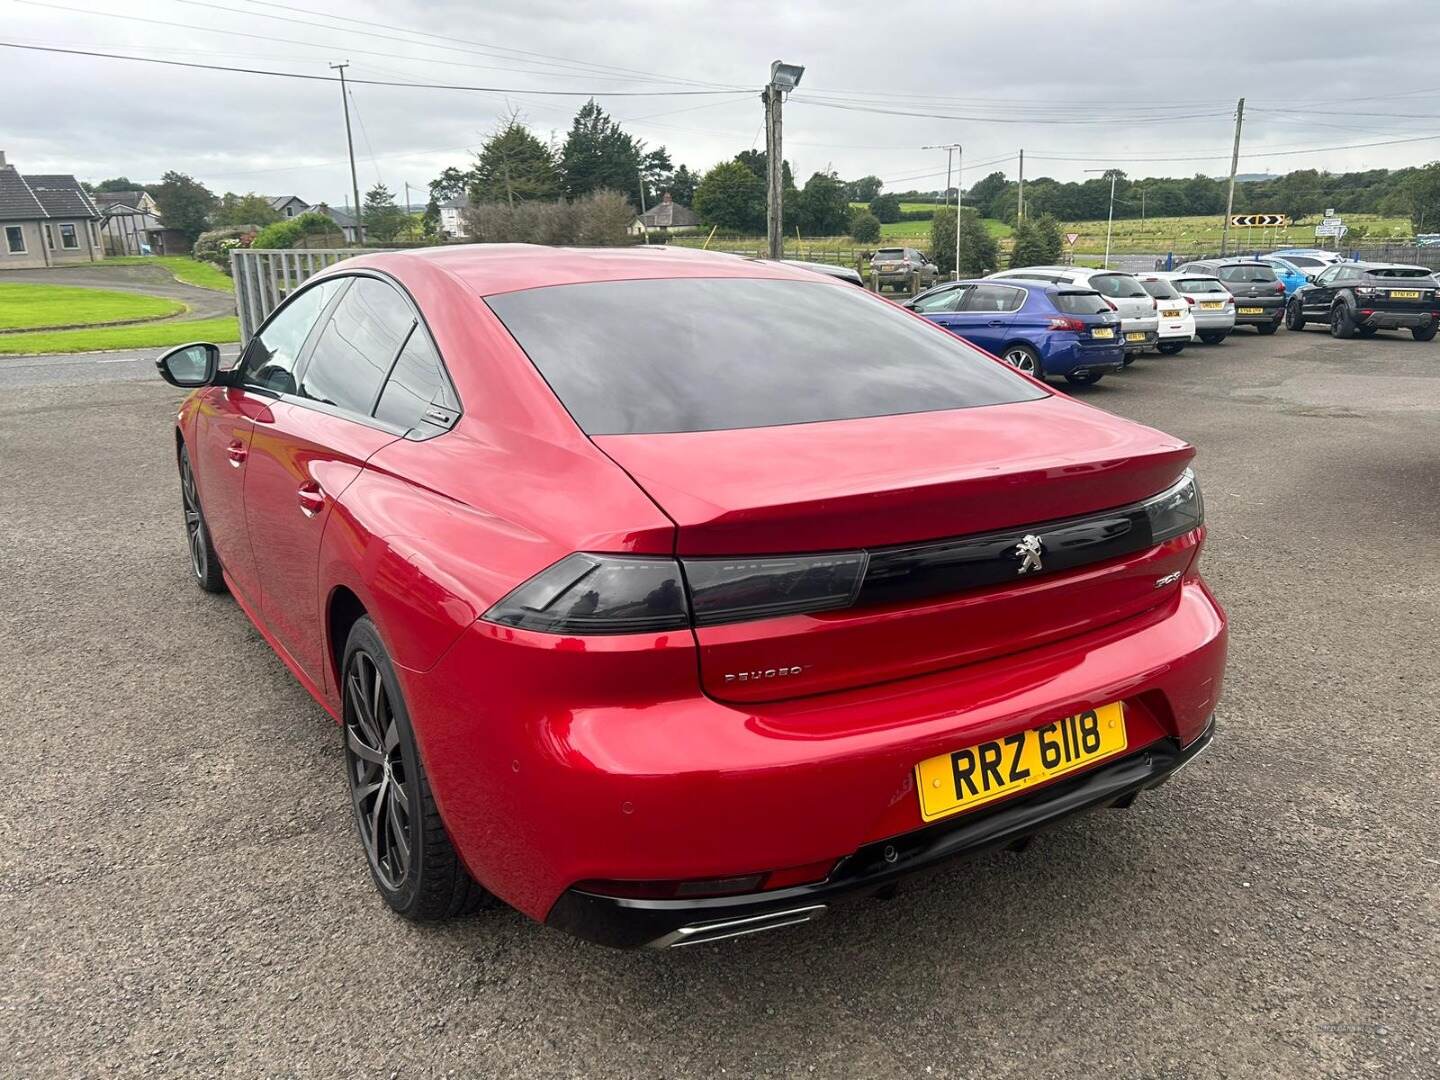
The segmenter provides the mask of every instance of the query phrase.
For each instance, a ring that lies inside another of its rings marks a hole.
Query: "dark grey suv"
[[[1218,278],[1235,297],[1235,326],[1253,325],[1259,334],[1268,335],[1275,333],[1284,317],[1286,304],[1285,287],[1271,265],[1251,260],[1236,259],[1232,260],[1209,260],[1186,263],[1178,269],[1186,273],[1204,274]]]

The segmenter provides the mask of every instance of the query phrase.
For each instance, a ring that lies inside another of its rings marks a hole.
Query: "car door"
[[[1007,340],[1011,324],[1023,298],[1023,290],[1013,286],[982,282],[967,290],[956,313],[952,316],[955,331],[974,344],[997,355]]]
[[[1331,266],[1321,272],[1303,293],[1302,310],[1308,316],[1324,316],[1328,314],[1329,308],[1335,294],[1335,280],[1341,269],[1339,266]]]
[[[324,308],[336,290],[333,284],[320,283],[295,295],[270,316],[242,353],[228,385],[210,387],[200,396],[196,413],[195,445],[190,447],[201,501],[213,545],[232,587],[246,600],[258,602],[258,580],[244,512],[244,490],[248,474],[248,461],[257,427],[267,432],[273,423],[274,385],[289,378]]]
[[[265,437],[253,441],[246,487],[245,512],[260,585],[262,614],[273,635],[294,662],[317,686],[324,683],[323,603],[319,593],[318,564],[321,539],[336,501],[374,453],[404,433],[373,417],[380,391],[417,319],[409,300],[391,283],[375,275],[353,275],[343,293],[329,307],[307,347],[294,391],[274,402],[274,420]]]
[[[940,326],[959,334],[957,313],[965,294],[971,286],[963,284],[942,287],[917,298],[905,306]]]

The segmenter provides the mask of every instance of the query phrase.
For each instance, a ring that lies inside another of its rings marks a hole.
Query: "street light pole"
[[[1110,190],[1106,243],[1103,267],[1109,270],[1109,265],[1113,227],[1113,215],[1116,184],[1118,173],[1115,169],[1088,169],[1083,171],[1087,173],[1102,173],[1109,172],[1111,181]]]
[[[772,62],[769,82],[761,93],[765,105],[767,160],[767,253],[769,258],[779,260],[783,255],[783,188],[782,103],[786,94],[797,87],[804,72],[804,66],[787,64],[778,60]]]
[[[350,65],[347,61],[339,64],[330,64],[330,69],[339,71],[339,78],[342,95],[350,170],[352,181],[352,194],[354,199],[357,243],[364,243],[364,229],[358,190],[358,183],[348,101],[348,94],[345,81],[345,69]]]
[[[954,280],[959,280],[960,218],[962,207],[961,189],[963,166],[963,150],[960,143],[927,145],[920,148],[927,150],[937,150],[942,149],[947,151],[947,178],[946,205],[948,206],[950,179],[950,165],[951,155],[957,155],[955,175],[956,207],[954,266]]]

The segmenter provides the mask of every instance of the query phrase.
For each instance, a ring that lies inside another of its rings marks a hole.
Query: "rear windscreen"
[[[486,301],[585,432],[593,435],[699,431],[771,426],[982,406],[1042,398],[1045,393],[949,333],[874,297],[834,283],[739,278],[685,278],[590,283],[539,288],[488,297]]]
[[[1210,293],[1220,293],[1228,295],[1228,291],[1220,281],[1213,278],[1205,277],[1203,278],[1191,278],[1177,279],[1176,284],[1178,289],[1183,292],[1199,294]]]
[[[899,260],[905,257],[904,249],[879,249],[874,257],[876,260]]]
[[[1168,281],[1159,279],[1143,280],[1141,284],[1149,295],[1158,299],[1175,299],[1180,295]]]
[[[1088,283],[1103,294],[1114,298],[1148,298],[1149,295],[1135,278],[1124,274],[1105,274],[1092,276]]]
[[[1218,276],[1222,281],[1236,283],[1272,283],[1278,281],[1278,277],[1272,267],[1262,264],[1243,264],[1239,265],[1222,266],[1218,271]]]
[[[1068,314],[1105,314],[1112,310],[1101,295],[1095,292],[1078,291],[1057,293],[1054,298],[1057,309]]]

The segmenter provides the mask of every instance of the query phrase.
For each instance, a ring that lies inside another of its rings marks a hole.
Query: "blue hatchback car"
[[[905,306],[1034,377],[1063,376],[1071,383],[1082,385],[1096,383],[1108,372],[1119,370],[1125,362],[1120,316],[1099,292],[1080,287],[1034,281],[991,278],[943,283],[911,299]]]
[[[1263,262],[1273,267],[1279,280],[1284,284],[1286,295],[1289,296],[1312,279],[1314,271],[1308,272],[1281,256],[1271,255],[1269,256],[1257,256],[1255,261]]]

